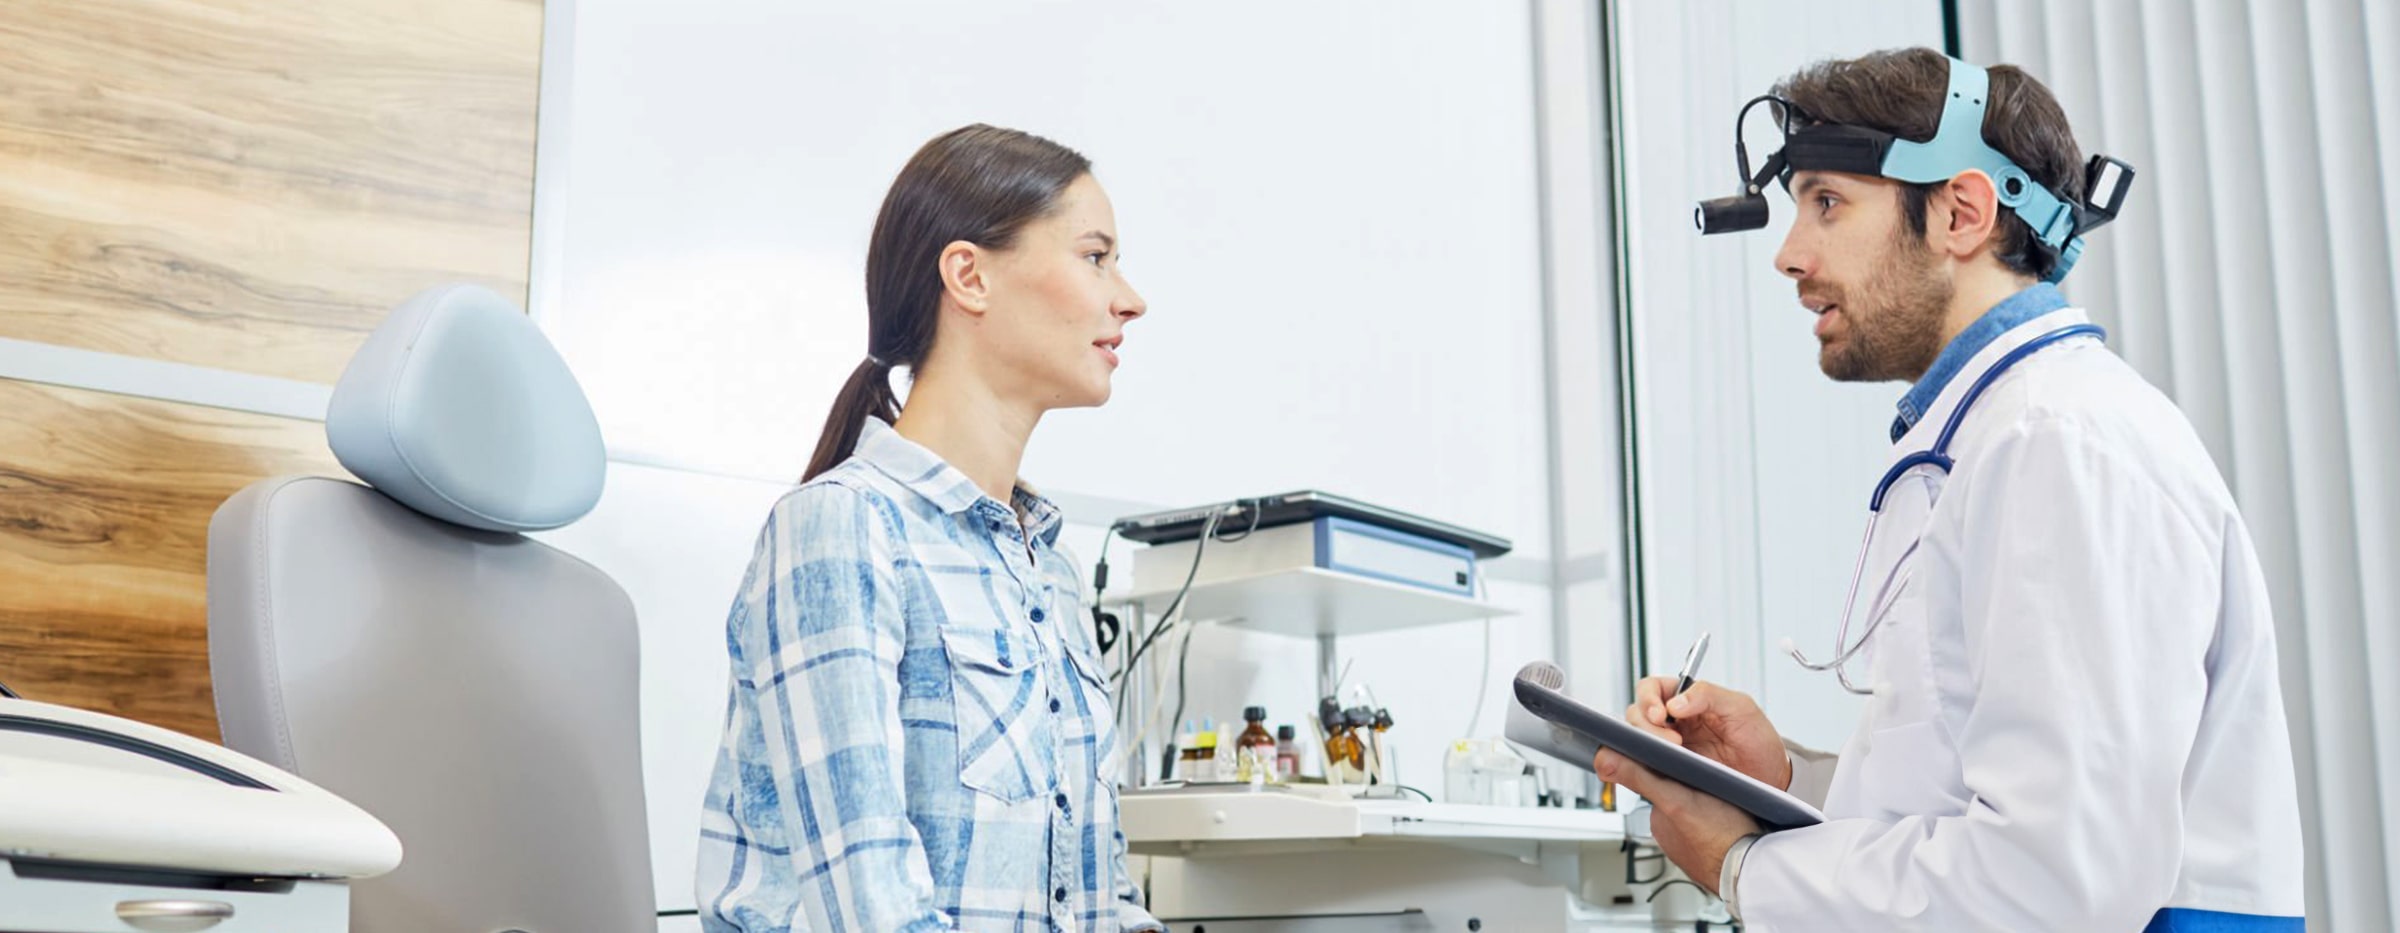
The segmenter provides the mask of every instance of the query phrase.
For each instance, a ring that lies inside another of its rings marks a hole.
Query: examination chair
[[[212,517],[207,550],[208,633],[217,712],[226,745],[295,773],[371,812],[398,834],[405,852],[396,871],[355,885],[350,916],[359,933],[656,933],[640,750],[635,612],[626,593],[602,571],[523,534],[563,526],[587,514],[601,494],[606,461],[596,418],[562,358],[513,303],[479,286],[455,285],[428,290],[402,305],[366,339],[334,389],[325,426],[333,453],[361,483],[306,475],[266,479],[235,494]]]

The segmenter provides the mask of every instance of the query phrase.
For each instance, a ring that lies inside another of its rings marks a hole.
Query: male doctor
[[[1865,555],[1843,682],[1867,694],[1859,727],[1837,756],[1787,746],[1750,696],[1702,682],[1677,695],[1670,677],[1642,681],[1628,719],[1823,808],[1824,824],[1767,834],[1745,813],[1603,750],[1594,768],[1650,800],[1658,844],[1692,879],[1719,892],[1749,930],[2301,931],[2302,842],[2267,592],[2245,524],[2209,455],[2179,410],[2120,359],[2054,285],[2081,251],[2077,234],[2106,220],[2088,199],[2082,158],[2058,104],[2041,84],[2012,66],[1980,70],[1916,48],[1818,64],[1776,87],[1787,143],[1761,178],[1786,182],[1798,215],[1775,261],[1814,318],[1822,371],[1837,381],[1910,381],[1891,432],[1894,472]]]

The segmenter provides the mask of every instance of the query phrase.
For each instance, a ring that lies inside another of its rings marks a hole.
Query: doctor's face
[[[1914,381],[1930,367],[1942,348],[1942,326],[1954,289],[1948,270],[1920,233],[1912,233],[1902,215],[1902,185],[1891,180],[1830,172],[1802,172],[1794,177],[1791,190],[1798,212],[1775,262],[1780,272],[1796,280],[1801,305],[1816,315],[1815,334],[1820,344],[1820,369],[1836,381]]]

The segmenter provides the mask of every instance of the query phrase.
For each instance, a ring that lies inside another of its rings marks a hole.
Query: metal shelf
[[[1514,611],[1469,598],[1322,568],[1304,567],[1261,574],[1195,582],[1187,598],[1184,616],[1257,631],[1308,637],[1345,636],[1512,615]],[[1165,611],[1175,595],[1175,588],[1131,593],[1111,604],[1137,604],[1152,618]]]

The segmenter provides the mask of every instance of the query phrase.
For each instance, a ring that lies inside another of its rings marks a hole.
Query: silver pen
[[[1703,631],[1688,651],[1685,659],[1674,691],[1662,699],[1662,704],[1690,688],[1695,681],[1695,677],[1710,642],[1710,633]],[[1667,724],[1674,725],[1674,717],[1670,713],[1666,718]]]

